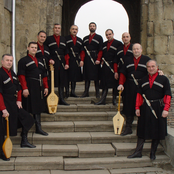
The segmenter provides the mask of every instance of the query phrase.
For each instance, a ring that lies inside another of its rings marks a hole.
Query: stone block
[[[156,55],[155,58],[158,64],[172,65],[174,65],[174,55]]]
[[[167,40],[168,40],[167,36],[155,36],[154,39],[154,54],[159,55],[157,54],[161,55],[159,54],[163,55],[167,53]]]
[[[161,69],[165,74],[166,75],[173,75],[174,73],[174,65],[164,64],[159,64],[160,71]]]
[[[174,36],[169,36],[169,49],[168,47],[169,51],[168,49],[169,54],[174,55],[174,41],[173,43],[174,39]]]
[[[154,37],[148,37],[147,40],[147,54],[153,54],[154,50]]]
[[[153,22],[147,22],[147,35],[148,37],[152,37],[154,34],[154,29]]]
[[[154,21],[161,22],[164,18],[163,6],[163,2],[162,1],[164,0],[155,0],[154,7],[154,13],[155,11],[154,16]]]
[[[156,21],[154,23],[154,36],[157,35],[159,35],[160,37],[161,33],[161,23]]]
[[[173,24],[172,20],[163,20],[161,23],[161,27],[160,25],[161,29],[161,35],[172,35],[173,33]]]
[[[10,158],[10,161],[6,161],[0,160],[0,171],[6,171],[8,169],[10,171],[15,170],[15,158]]]
[[[154,21],[155,15],[155,10],[154,12],[155,4],[151,2],[148,4],[148,21],[150,22]]]
[[[109,174],[111,173],[107,170],[89,170],[75,171],[62,171],[58,170],[60,171],[55,170],[51,170],[51,174]]]
[[[38,171],[8,171],[0,172],[0,174],[24,174],[24,173],[27,174],[50,174],[50,171],[48,170],[42,170]],[[8,172],[9,173],[7,173],[7,172]]]
[[[165,4],[164,7],[164,19],[169,20],[173,20],[174,18],[174,13],[171,12],[174,10],[174,4],[172,3],[169,4]]]

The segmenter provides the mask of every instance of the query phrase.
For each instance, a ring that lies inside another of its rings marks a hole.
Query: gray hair
[[[149,60],[146,64],[147,67],[147,64],[151,62],[155,62],[156,66],[158,66],[157,62],[156,61],[151,59],[152,60]]]
[[[7,56],[13,57],[12,54],[6,54],[2,55],[2,60],[4,60],[4,57]]]

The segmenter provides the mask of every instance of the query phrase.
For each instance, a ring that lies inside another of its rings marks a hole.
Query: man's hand
[[[99,65],[97,64],[100,64],[100,61],[96,60],[95,63],[95,64]]]
[[[158,71],[159,75],[164,75],[163,71],[159,70]]]
[[[80,61],[80,67],[83,67],[84,63],[83,61]]]
[[[136,116],[138,116],[139,118],[140,114],[140,110],[138,108],[135,112]]]
[[[66,64],[65,66],[65,70],[69,69],[69,65]]]
[[[22,102],[20,101],[16,101],[16,103],[19,109],[23,108],[22,107]]]
[[[44,96],[47,96],[48,94],[48,88],[45,88],[44,91]]]
[[[124,90],[124,86],[123,85],[119,85],[117,88],[117,90],[118,90],[121,91],[119,90],[123,91]]]
[[[114,74],[114,77],[117,81],[118,79],[118,73],[116,71]]]
[[[164,110],[163,109],[162,116],[164,118],[166,118],[168,115],[168,111]]]
[[[7,110],[5,109],[3,110],[2,111],[3,115],[1,116],[3,117],[6,118],[4,117],[9,117],[9,114]]]
[[[26,99],[27,98],[29,94],[29,90],[28,89],[24,89],[26,90],[23,90],[23,95]]]
[[[54,65],[55,61],[54,63],[54,60],[50,60],[49,63],[53,65]]]

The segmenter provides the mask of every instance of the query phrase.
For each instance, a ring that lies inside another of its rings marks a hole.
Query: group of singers
[[[61,36],[61,24],[53,24],[53,36],[47,36],[45,31],[39,31],[37,38],[38,42],[29,42],[27,50],[27,55],[19,60],[18,65],[18,71],[17,75],[11,70],[13,59],[12,55],[6,53],[2,57],[2,66],[0,69],[0,108],[2,119],[0,119],[0,148],[2,146],[6,132],[6,128],[5,117],[9,117],[10,131],[10,136],[17,136],[17,128],[22,127],[21,140],[21,147],[35,148],[36,146],[28,142],[27,137],[28,132],[34,123],[36,127],[36,133],[47,136],[49,134],[41,129],[41,114],[44,110],[45,100],[50,91],[50,75],[49,64],[54,64],[54,77],[55,87],[58,87],[59,105],[69,105],[64,99],[64,97],[78,97],[75,92],[76,83],[85,79],[85,84],[84,91],[81,97],[89,97],[89,92],[90,82],[94,80],[96,96],[99,100],[94,105],[104,105],[106,100],[109,87],[113,89],[113,97],[112,104],[116,105],[117,90],[122,90],[123,108],[122,112],[125,116],[126,120],[126,125],[124,130],[121,135],[124,136],[132,133],[132,124],[136,112],[138,119],[137,134],[138,138],[137,145],[135,152],[127,158],[142,157],[142,153],[143,145],[146,139],[152,139],[152,144],[150,157],[153,161],[156,158],[155,153],[160,140],[165,138],[167,134],[167,119],[168,111],[170,107],[171,93],[169,81],[164,75],[160,75],[156,61],[150,59],[149,57],[142,55],[142,47],[139,43],[131,44],[131,39],[130,34],[126,32],[122,34],[122,39],[123,43],[114,38],[114,33],[112,29],[107,29],[105,33],[107,41],[103,43],[102,37],[96,33],[96,24],[92,21],[89,25],[90,34],[82,39],[77,36],[78,30],[78,26],[74,25],[70,26],[70,35],[66,37]],[[151,108],[143,99],[143,93],[147,98],[151,104]],[[11,160],[6,158],[1,148],[0,157],[4,160]],[[156,113],[157,118],[153,115],[152,107]],[[71,91],[69,94],[69,85],[71,81]],[[99,89],[103,90],[100,98]]]

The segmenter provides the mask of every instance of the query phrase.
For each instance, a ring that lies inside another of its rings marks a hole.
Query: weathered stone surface
[[[172,65],[174,65],[174,55],[156,55],[156,57],[155,58],[158,64]]]
[[[174,36],[169,36],[169,44],[168,42],[169,46],[169,53],[170,55],[174,55],[174,44],[173,39],[174,41]]]
[[[15,158],[10,158],[10,161],[4,161],[0,159],[0,170],[3,171],[7,170],[8,169],[10,171],[15,170]]]
[[[171,20],[173,20],[174,18],[174,14],[172,12],[174,8],[174,5],[172,0],[169,2],[169,0],[166,4],[165,2],[164,9],[164,19]]]
[[[170,20],[165,20],[161,22],[161,34],[164,35],[172,35],[173,33],[173,22]]]
[[[167,53],[167,36],[155,36],[154,39],[154,54],[159,55],[157,54],[162,55],[163,55]]]
[[[154,29],[153,22],[148,22],[147,25],[147,35],[148,37],[152,37],[154,33]]]
[[[154,8],[155,10],[155,5],[152,1],[152,3],[149,3],[148,6],[148,21],[150,22],[154,21],[155,17],[155,13]]]
[[[61,157],[17,157],[15,161],[15,170],[20,170],[18,171],[23,170],[49,170],[54,169],[52,170],[60,169],[58,170],[63,169],[63,158]]]
[[[149,54],[153,54],[154,52],[154,37],[148,37],[147,40],[147,52],[148,56]]]
[[[0,174],[25,174],[23,173],[28,174],[50,174],[50,171],[48,170],[42,170],[40,171],[10,171],[6,172],[8,171],[0,172]]]
[[[96,170],[84,171],[86,170],[78,171],[61,171],[51,170],[51,174],[110,174],[108,170]]]

